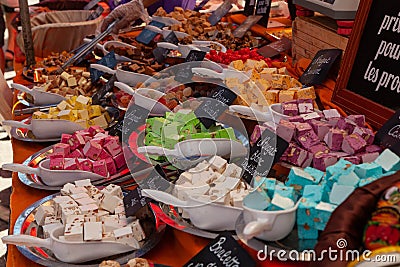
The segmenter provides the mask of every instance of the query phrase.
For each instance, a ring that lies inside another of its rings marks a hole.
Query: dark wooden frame
[[[359,6],[351,36],[350,37],[342,63],[332,99],[332,102],[343,108],[347,112],[354,114],[364,114],[368,122],[375,128],[379,128],[394,114],[394,110],[393,110],[364,97],[351,91],[346,89],[348,84],[349,79],[354,66],[354,63],[368,16],[372,2],[378,0],[361,0]]]

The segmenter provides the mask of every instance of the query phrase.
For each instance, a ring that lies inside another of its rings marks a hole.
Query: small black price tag
[[[186,267],[204,266],[205,267],[239,266],[253,267],[256,266],[256,263],[252,257],[248,254],[232,236],[229,232],[224,232],[219,235],[197,254],[184,265]]]
[[[162,191],[166,191],[170,188],[171,184],[165,179],[166,175],[164,171],[160,165],[155,165],[154,168],[149,175],[145,178],[139,181],[137,181],[140,188],[145,189],[150,189]]]
[[[209,17],[208,20],[212,26],[216,25],[231,9],[233,5],[232,4],[230,0],[225,0],[225,2],[218,7]]]
[[[147,45],[148,44],[159,34],[157,33],[147,29],[143,29],[140,34],[136,37],[136,41]],[[157,27],[161,29],[165,26],[165,24],[157,21],[152,20],[149,24],[150,25]]]
[[[136,188],[128,193],[123,199],[123,201],[125,209],[126,216],[134,216],[136,213],[138,211],[143,207],[147,205],[151,200],[151,199],[144,196],[142,196],[140,187],[136,187]]]
[[[124,123],[122,119],[121,121],[120,121],[115,124],[110,128],[108,129],[109,133],[109,135],[116,136],[118,136],[122,141],[122,137],[123,123]]]
[[[148,110],[133,103],[128,108],[128,109],[125,114],[123,122],[122,133],[122,140],[129,140],[129,138],[132,133],[132,132],[137,131],[139,127],[145,124],[146,120],[148,117],[150,112]]]
[[[205,58],[206,52],[202,51],[195,50],[191,50],[186,58],[185,57],[185,62],[204,61],[202,60]]]
[[[109,92],[113,90],[114,84],[116,80],[116,75],[114,74],[100,89],[96,91],[96,92],[92,97],[92,102],[95,106],[96,105],[100,104],[101,101],[104,96]]]
[[[285,151],[290,144],[278,136],[273,132],[267,129],[265,129],[262,135],[255,144],[250,147],[249,159],[242,163],[242,165],[244,172],[242,177],[250,184],[251,184],[253,177],[258,176],[268,177],[268,174],[274,163],[276,163]]]
[[[173,32],[175,31],[171,31],[170,34],[167,35],[164,39],[165,42],[171,43],[176,45],[180,42],[179,41],[175,33]]]
[[[96,64],[100,64],[108,67],[112,69],[117,65],[117,61],[116,60],[114,51],[111,51],[101,59],[100,60],[96,62]],[[91,68],[90,70],[90,74],[91,82],[93,83],[97,81],[104,73],[104,72]]]
[[[322,84],[328,76],[330,70],[333,66],[336,61],[338,63],[342,54],[342,49],[327,49],[325,50],[320,50],[315,56],[303,74],[299,79],[302,84],[309,85],[315,85]]]
[[[291,40],[285,37],[282,37],[280,40],[273,42],[258,49],[257,52],[261,55],[268,58],[271,57],[273,57],[281,53],[290,49],[291,49],[292,44]]]
[[[399,156],[400,156],[400,108],[378,131],[375,137],[375,142],[378,144],[390,149],[391,150]]]
[[[153,50],[153,54],[155,58],[155,60],[159,63],[163,63],[167,57],[169,50],[165,48],[157,47],[154,49]]]
[[[224,113],[237,97],[236,94],[227,88],[222,86],[218,86],[213,92],[209,98],[205,98],[199,106],[194,112],[196,116],[202,123],[206,128],[210,128],[217,119]]]

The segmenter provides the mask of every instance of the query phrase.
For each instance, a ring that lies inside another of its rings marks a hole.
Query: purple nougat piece
[[[256,143],[261,136],[263,132],[266,128],[265,126],[256,125],[250,138],[250,142],[253,146]]]
[[[356,164],[356,165],[361,163],[361,158],[359,156],[355,155],[353,156],[349,156],[343,157],[343,159],[348,161],[354,164]]]
[[[308,156],[304,161],[300,167],[304,168],[309,167],[311,166],[313,161],[313,156],[315,156],[311,153],[308,153]]]
[[[324,139],[325,142],[331,150],[336,151],[340,151],[341,149],[343,140],[346,133],[345,131],[338,129],[331,128],[325,136]]]
[[[288,162],[300,167],[302,166],[304,162],[308,160],[310,156],[308,151],[305,150],[293,143],[291,143],[288,148],[287,159]]]
[[[304,148],[308,150],[313,146],[319,144],[320,142],[319,138],[318,137],[314,132],[313,130],[308,130],[310,131],[302,132],[299,134],[297,134],[296,139],[302,146]]]
[[[357,126],[361,127],[365,127],[365,116],[363,115],[350,115],[346,118],[349,120],[353,121]]]
[[[282,103],[282,111],[284,115],[291,116],[297,116],[299,113],[298,107],[296,103]]]
[[[311,131],[313,131],[312,127],[307,123],[297,123],[295,124],[296,126],[296,135],[301,135],[306,132]]]
[[[285,120],[280,120],[280,121],[276,129],[276,134],[283,139],[288,142],[290,142],[292,139],[294,135],[296,129],[295,124]],[[258,126],[257,124],[256,127]],[[254,132],[253,133],[254,135]]]
[[[338,122],[337,123],[336,127],[342,130],[345,130],[348,134],[352,134],[354,130],[357,126],[355,122],[352,121],[347,119],[348,118],[340,118]]]
[[[300,116],[305,120],[303,121],[307,122],[311,120],[320,120],[321,118],[321,116],[316,112],[311,112],[313,113],[301,114]]]
[[[304,121],[303,117],[299,116],[293,116],[295,117],[290,117],[289,120],[289,122],[295,122],[304,123]]]
[[[312,99],[299,99],[298,102],[298,109],[300,114],[305,114],[309,113],[314,112],[314,108],[313,101]]]
[[[340,118],[341,116],[339,112],[335,109],[330,109],[326,110],[323,110],[323,113],[326,120],[328,120],[332,118]]]
[[[315,154],[313,160],[313,167],[317,169],[322,171],[326,171],[326,168],[335,164],[338,160],[339,159],[335,156],[329,153],[327,154],[323,154],[319,153],[321,154]]]
[[[359,163],[369,163],[374,162],[379,155],[379,152],[374,152],[370,153],[361,153],[356,156],[360,157],[360,161],[362,161]]]
[[[381,153],[383,151],[382,147],[381,147],[377,145],[371,145],[367,146],[365,150],[367,154],[368,153],[372,153],[376,152]]]
[[[312,127],[314,131],[317,135],[321,141],[323,140],[325,136],[332,127],[331,125],[325,122],[320,121],[316,120],[312,120],[309,122]]]
[[[325,154],[330,152],[328,147],[323,143],[318,143],[320,144],[315,145],[311,147],[310,146],[309,152],[313,154],[321,153]]]
[[[342,145],[342,150],[345,152],[351,154],[349,155],[353,155],[360,152],[364,150],[367,145],[366,141],[358,134],[354,133],[356,134],[351,134],[347,136],[345,136]]]
[[[366,141],[368,145],[372,145],[375,136],[374,132],[370,129],[363,127],[356,127],[353,132],[354,133],[358,134]]]

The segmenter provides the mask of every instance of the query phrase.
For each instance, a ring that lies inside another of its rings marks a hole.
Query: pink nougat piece
[[[357,134],[350,134],[352,135],[345,136],[342,145],[342,150],[345,152],[351,154],[349,155],[353,155],[360,152],[364,150],[367,145],[366,141],[359,135]]]
[[[336,127],[347,132],[347,134],[352,134],[354,130],[357,126],[355,122],[352,121],[347,119],[348,118],[340,118],[338,122],[337,123]]]
[[[64,170],[77,170],[78,168],[78,164],[76,163],[76,159],[74,158],[65,158],[64,161]]]
[[[112,158],[112,156],[104,149],[103,148],[99,155],[98,159],[103,159]]]
[[[353,156],[349,156],[343,157],[343,159],[348,161],[354,164],[359,164],[361,163],[361,159],[360,156],[355,155]]]
[[[93,160],[97,160],[102,150],[102,146],[96,142],[92,142],[94,141],[92,140],[87,143],[86,144],[83,149],[83,154],[87,157]]]
[[[112,138],[107,138],[105,142],[104,147],[109,154],[113,156],[113,157],[122,152],[122,148],[119,143],[118,139]]]
[[[80,160],[76,159],[77,165],[78,163],[78,168],[83,171],[85,171],[92,172],[93,170],[93,166],[92,161],[91,161],[88,159]]]
[[[93,172],[99,175],[104,177],[108,177],[108,172],[107,170],[106,161],[104,160],[93,161]]]
[[[280,120],[280,121],[276,129],[276,134],[283,139],[288,142],[290,142],[292,139],[294,135],[296,128],[294,124],[288,121],[284,120]]]
[[[126,165],[125,156],[124,158],[124,153],[122,152],[120,153],[114,157],[114,159],[117,169],[119,169],[125,166]]]
[[[69,139],[69,144],[71,148],[71,150],[73,150],[84,147],[86,143],[86,142],[83,136],[75,133],[75,134],[71,135],[73,136]]]
[[[307,123],[297,123],[295,124],[296,126],[296,134],[299,135],[300,135],[308,131],[313,131],[312,127]]]
[[[372,153],[376,152],[381,153],[383,151],[382,147],[381,147],[377,145],[371,145],[367,146],[365,150],[367,154],[368,153]]]
[[[299,111],[298,108],[297,103],[282,103],[282,112],[284,115],[291,116],[295,116],[299,115]]]
[[[52,153],[48,155],[48,158],[51,159],[60,158],[64,158],[64,154],[62,153]]]
[[[288,148],[287,152],[286,159],[288,162],[293,164],[297,166],[302,166],[304,162],[308,160],[309,158],[309,152],[301,148],[293,143],[291,143]]]
[[[361,158],[361,163],[369,163],[374,162],[379,155],[379,152],[374,152],[372,153],[363,153],[356,155]]]
[[[323,140],[325,136],[332,127],[331,125],[325,122],[320,121],[316,120],[312,120],[311,119],[310,124],[320,140],[322,141]]]
[[[298,109],[300,114],[305,114],[314,112],[314,108],[313,101],[312,99],[301,99],[299,100],[298,101]]]
[[[356,123],[357,126],[361,127],[365,127],[365,116],[363,115],[349,115],[347,118],[347,119],[352,121]]]
[[[68,144],[69,139],[73,136],[69,134],[62,134],[61,137],[61,143]]]
[[[339,159],[335,156],[329,154],[329,153],[327,154],[318,154],[314,155],[313,162],[313,167],[317,169],[322,171],[326,171],[326,168],[330,166],[335,164],[338,160]]]
[[[254,128],[253,132],[250,138],[250,142],[251,144],[255,144],[261,136],[263,132],[266,128],[265,126],[258,125],[257,124]]]
[[[330,129],[326,135],[325,134],[324,140],[325,142],[331,150],[336,151],[340,151],[341,149],[344,137],[346,134],[346,132],[342,130],[338,129]]]
[[[329,153],[329,149],[325,144],[321,143],[315,145],[311,147],[310,147],[308,151],[313,154],[322,153],[324,154]]]
[[[64,158],[52,158],[54,159],[50,159],[50,166],[49,166],[51,170],[63,170],[64,166]]]
[[[94,125],[96,126],[91,126],[88,128],[88,132],[89,132],[91,136],[95,136],[98,133],[103,133],[105,132],[104,129],[103,130],[100,126]]]
[[[58,143],[53,146],[53,153],[57,153],[62,154],[65,158],[70,152],[70,146],[67,144],[62,143]]]
[[[304,118],[301,116],[293,116],[295,117],[290,117],[289,120],[289,122],[297,122],[302,123],[304,122]]]
[[[111,176],[117,173],[117,169],[114,161],[112,158],[107,158],[106,160],[105,158],[107,169],[108,171],[110,176]]]
[[[73,151],[67,156],[70,158],[85,158],[85,157],[82,152],[78,149],[77,149]]]
[[[296,138],[297,142],[301,144],[302,147],[308,150],[313,146],[319,144],[320,142],[319,138],[318,137],[314,132],[313,130],[308,130],[310,131],[303,132],[299,134],[297,134]]]
[[[370,129],[362,127],[356,127],[353,132],[354,133],[359,135],[366,141],[368,145],[372,145],[372,144],[374,141],[375,136],[374,132]]]

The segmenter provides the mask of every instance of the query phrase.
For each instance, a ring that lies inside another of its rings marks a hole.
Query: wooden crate
[[[295,63],[300,58],[305,58],[312,59],[318,51],[322,49],[337,48],[341,49],[345,52],[348,40],[349,39],[336,33],[337,26],[335,21],[325,16],[316,16],[312,17],[297,17],[293,23],[292,38],[292,56]]]

